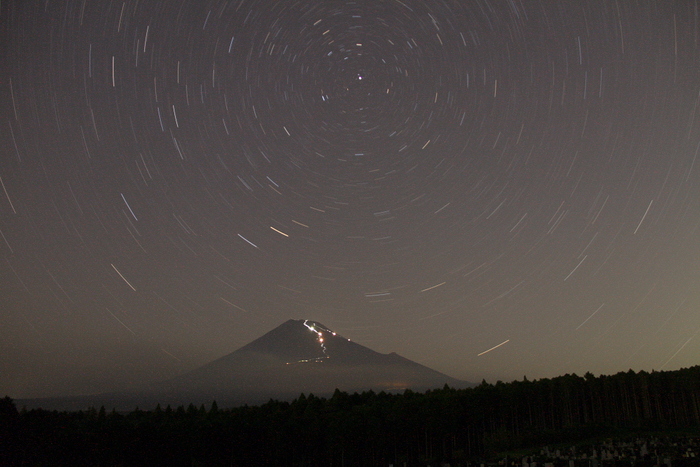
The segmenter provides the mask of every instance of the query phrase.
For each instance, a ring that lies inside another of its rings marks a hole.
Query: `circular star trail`
[[[318,320],[378,352],[395,352],[461,379],[476,381],[635,369],[671,369],[698,363],[698,226],[700,222],[699,7],[692,2],[593,3],[381,0],[333,1],[139,1],[5,1],[0,8],[1,59],[0,162],[0,337],[2,390],[16,397],[116,390],[139,381],[170,377],[232,351],[290,318]]]

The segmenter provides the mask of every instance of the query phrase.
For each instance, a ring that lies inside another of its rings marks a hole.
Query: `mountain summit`
[[[81,410],[102,405],[119,410],[132,410],[136,407],[174,406],[191,404],[207,404],[214,400],[222,407],[246,404],[262,404],[270,399],[291,400],[303,393],[329,397],[337,388],[344,392],[416,390],[423,391],[442,387],[446,384],[457,389],[471,384],[450,377],[393,353],[382,354],[344,338],[317,321],[305,320],[289,320],[255,340],[231,353],[194,370],[164,382],[151,384],[146,387],[128,392],[57,398],[22,400],[22,404],[31,408],[39,407],[56,410]]]
[[[210,394],[221,399],[257,396],[261,399],[295,397],[301,393],[330,394],[337,388],[348,392],[368,390],[398,390],[411,389],[419,391],[441,387],[447,384],[453,387],[464,387],[470,384],[450,377],[393,353],[381,354],[337,334],[321,323],[309,320],[290,320],[230,354],[167,382],[160,388],[172,394],[176,393],[197,395]]]

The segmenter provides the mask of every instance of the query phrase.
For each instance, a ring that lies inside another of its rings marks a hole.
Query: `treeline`
[[[127,414],[99,409],[75,412],[18,409],[9,397],[0,400],[0,465],[173,465],[291,465],[295,466],[410,465],[445,462],[456,465],[494,456],[495,452],[613,434],[674,429],[697,429],[700,425],[700,366],[669,372],[626,372],[611,376],[567,375],[551,379],[490,384],[459,390],[447,387],[423,393],[408,391],[400,394],[374,393],[350,394],[338,391],[328,399],[302,395],[292,402],[271,401],[260,406],[219,409],[214,401],[210,406],[168,407],[145,411],[137,409]]]

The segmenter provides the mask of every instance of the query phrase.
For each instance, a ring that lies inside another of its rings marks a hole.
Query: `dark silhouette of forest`
[[[222,409],[214,402],[209,406],[169,407],[120,413],[102,408],[75,412],[63,412],[19,409],[9,397],[0,400],[0,465],[105,465],[259,465],[322,466],[419,465],[446,463],[465,465],[492,458],[499,452],[596,438],[675,430],[697,430],[700,426],[700,366],[667,372],[623,372],[612,376],[568,375],[548,379],[479,385],[468,389],[443,388],[422,393],[407,391],[397,394],[367,392],[351,394],[337,391],[328,399],[303,394],[292,402],[270,401],[262,405]]]

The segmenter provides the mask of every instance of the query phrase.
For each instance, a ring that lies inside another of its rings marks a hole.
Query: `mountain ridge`
[[[259,338],[231,353],[170,381],[177,386],[198,386],[202,389],[217,390],[249,384],[259,392],[276,393],[272,379],[280,386],[284,383],[286,391],[294,387],[296,393],[305,392],[333,392],[336,388],[347,391],[413,389],[429,389],[446,385],[461,387],[470,385],[394,353],[383,354],[356,343],[336,333],[319,322],[308,320],[289,320]]]
[[[473,384],[450,377],[395,353],[382,354],[339,335],[319,322],[305,319],[290,319],[256,339],[234,351],[186,373],[164,381],[153,383],[130,393],[116,393],[70,398],[73,402],[85,401],[94,406],[118,407],[127,410],[136,406],[174,405],[210,403],[214,399],[221,406],[263,403],[271,399],[290,400],[304,393],[322,397],[329,396],[337,389],[347,392],[360,392],[368,390],[394,392],[409,389],[417,391],[440,388],[446,384],[456,388],[469,387]],[[62,398],[52,398],[53,404]]]

